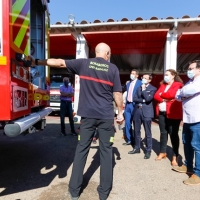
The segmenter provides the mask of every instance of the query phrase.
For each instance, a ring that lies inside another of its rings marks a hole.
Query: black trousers
[[[172,146],[173,152],[173,156],[178,156],[179,152],[179,137],[178,133],[181,120],[177,119],[170,119],[166,117],[166,112],[160,112],[159,115],[159,119],[160,137],[160,152],[162,153],[166,153],[167,144],[168,138],[168,134],[170,135]]]
[[[134,137],[133,137],[135,142],[134,144],[134,148],[136,149],[140,149],[141,141],[141,126],[143,123],[144,130],[145,130],[146,148],[146,152],[151,152],[152,148],[152,137],[151,126],[152,118],[148,118],[144,117],[142,112],[142,108],[134,108],[136,109],[133,117],[134,131]]]
[[[100,183],[97,189],[99,194],[100,200],[106,200],[112,188],[113,175],[113,171],[112,158],[113,157],[112,148],[114,137],[115,130],[114,129],[114,119],[100,119],[82,118],[81,121],[79,140],[76,150],[73,166],[72,172],[69,184],[69,190],[72,196],[75,197],[79,196],[83,179],[83,173],[86,161],[89,151],[90,147],[96,128],[98,128],[99,139],[100,161]]]
[[[71,128],[71,132],[74,133],[75,131],[73,118],[72,103],[71,101],[65,101],[61,100],[60,105],[60,115],[61,127],[61,131],[64,132],[65,132],[65,117],[67,113],[69,117],[70,126]]]

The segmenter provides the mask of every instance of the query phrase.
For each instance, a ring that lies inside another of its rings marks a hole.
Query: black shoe
[[[135,154],[140,153],[140,149],[133,149],[133,150],[128,152],[128,154]]]
[[[131,145],[131,142],[127,142],[122,144],[126,146],[127,145]]]
[[[149,159],[151,156],[151,152],[146,152],[144,158],[145,159]]]
[[[77,136],[77,133],[74,131],[70,133],[74,136]]]
[[[67,135],[64,130],[63,132],[62,130],[61,134],[62,136],[66,136]]]

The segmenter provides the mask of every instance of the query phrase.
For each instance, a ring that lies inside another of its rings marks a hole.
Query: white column
[[[170,30],[167,35],[165,47],[164,58],[164,72],[168,69],[172,69],[176,70],[177,68],[177,35],[178,35],[176,30]]]
[[[81,58],[88,58],[89,54],[89,49],[86,41],[83,35],[79,35],[77,36],[76,53],[76,59]],[[78,75],[75,75],[75,84],[74,101],[74,113],[77,113],[79,100],[80,84],[80,79]],[[81,117],[77,115],[75,115],[74,120],[76,122],[80,122]]]

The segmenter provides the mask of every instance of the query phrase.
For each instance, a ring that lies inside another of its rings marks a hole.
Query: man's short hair
[[[139,70],[135,69],[132,69],[131,72],[134,71],[135,71],[138,76],[139,74]]]
[[[152,80],[152,74],[148,73],[144,73],[146,74],[143,74],[143,76],[146,75],[148,75],[150,80]]]
[[[67,79],[69,82],[69,77],[65,77],[64,76],[63,81]]]
[[[196,63],[196,68],[200,68],[200,60],[192,60],[194,61],[190,61],[189,64],[189,65],[193,63]]]

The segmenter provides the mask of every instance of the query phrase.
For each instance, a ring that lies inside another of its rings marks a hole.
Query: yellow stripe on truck
[[[30,10],[27,14],[26,18],[23,23],[21,29],[20,27],[20,31],[18,33],[16,38],[15,39],[14,43],[18,48],[20,47],[25,36],[25,34],[27,30],[29,27],[30,22],[29,18],[30,14]]]
[[[12,17],[12,24],[14,24],[19,15],[25,4],[27,0],[17,0],[12,6],[12,14],[13,12]]]
[[[0,65],[7,65],[7,57],[5,56],[0,56]]]
[[[24,51],[24,54],[27,56],[29,56],[30,53],[29,48],[30,47],[29,43],[30,39],[28,39],[26,47]]]

